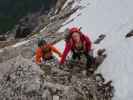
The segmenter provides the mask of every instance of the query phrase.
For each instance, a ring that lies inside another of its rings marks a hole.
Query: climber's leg
[[[71,59],[70,58],[70,63],[74,63],[78,62],[79,58],[80,60],[80,55],[77,53],[73,53]]]
[[[88,76],[92,75],[96,68],[95,67],[95,58],[92,56],[88,54],[85,54],[87,59],[86,67],[87,75]]]

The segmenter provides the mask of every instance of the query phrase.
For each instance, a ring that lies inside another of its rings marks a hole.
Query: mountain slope
[[[108,56],[107,57],[103,64],[102,64],[98,70],[98,72],[102,72],[105,77],[110,80],[111,79],[112,80],[116,90],[114,100],[132,100],[133,96],[131,95],[133,94],[132,79],[133,72],[132,69],[133,62],[132,61],[133,57],[132,53],[133,49],[132,42],[132,38],[130,39],[126,39],[124,38],[125,34],[131,30],[133,26],[133,14],[129,11],[133,8],[132,5],[133,1],[129,0],[113,0],[109,1],[103,0],[82,0],[80,5],[87,5],[89,2],[90,4],[87,8],[82,10],[82,15],[78,17],[75,21],[66,26],[62,29],[60,31],[64,30],[67,27],[76,26],[83,27],[82,31],[85,32],[90,32],[85,34],[91,37],[92,41],[96,39],[97,36],[101,33],[103,33],[107,35],[107,36],[104,41],[103,41],[98,45],[94,45],[94,49],[102,48],[106,48]],[[64,42],[59,42],[56,46],[63,50],[64,46]],[[73,14],[72,18],[76,16],[78,13],[74,15]]]
[[[109,78],[107,79],[112,79],[116,90],[114,100],[132,100],[133,96],[133,89],[132,84],[133,80],[132,78],[133,72],[132,68],[133,62],[132,63],[133,55],[132,53],[133,49],[132,43],[133,39],[132,38],[128,39],[124,39],[125,34],[130,31],[133,27],[133,13],[131,13],[131,9],[133,9],[133,5],[132,7],[133,1],[131,0],[83,0],[85,1],[81,1],[81,5],[85,5],[89,3],[91,4],[87,8],[82,11],[83,14],[77,19],[76,20],[65,27],[77,26],[80,27],[80,25],[83,29],[82,32],[88,32],[90,33],[86,33],[93,41],[99,35],[97,34],[103,33],[107,35],[107,38],[99,45],[94,45],[94,49],[101,48],[106,48],[108,56],[107,58],[101,66],[98,71],[103,73],[105,77]],[[62,44],[63,46],[63,42],[60,43],[56,45],[61,48],[63,50]]]

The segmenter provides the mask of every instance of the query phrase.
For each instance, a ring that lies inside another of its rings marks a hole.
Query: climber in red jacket
[[[63,64],[70,50],[72,53],[72,60],[77,61],[85,61],[86,64],[89,65],[94,63],[94,59],[93,56],[90,55],[91,47],[92,44],[91,43],[90,39],[81,32],[79,28],[74,27],[70,29],[69,30],[69,35],[68,35],[66,40],[66,44],[62,57],[60,61],[60,64]]]

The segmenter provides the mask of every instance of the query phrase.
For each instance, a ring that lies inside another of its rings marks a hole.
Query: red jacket
[[[63,64],[70,50],[72,50],[75,46],[75,44],[71,38],[70,40],[66,42],[65,48],[61,59],[60,63]],[[91,49],[91,42],[89,38],[81,33],[81,37],[80,37],[85,49],[85,51],[89,53]],[[80,32],[80,30],[76,30],[74,27],[72,31],[72,28],[70,32]]]

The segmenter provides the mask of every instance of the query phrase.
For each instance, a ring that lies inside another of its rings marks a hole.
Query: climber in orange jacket
[[[38,48],[36,49],[35,56],[35,60],[36,64],[42,64],[43,61],[45,61],[55,58],[53,56],[53,52],[54,52],[59,55],[60,58],[61,56],[61,54],[59,50],[52,45],[45,42],[47,41],[44,40],[40,40],[38,43]]]

